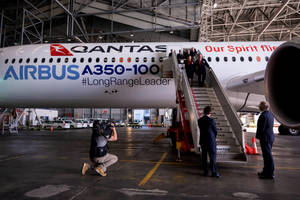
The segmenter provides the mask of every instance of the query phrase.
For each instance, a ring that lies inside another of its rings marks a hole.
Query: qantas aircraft
[[[299,64],[300,50],[298,42],[223,42],[197,43],[190,42],[188,43],[125,43],[101,44],[97,43],[81,44],[43,44],[9,47],[0,49],[0,107],[129,107],[133,108],[160,107],[176,107],[176,92],[173,78],[162,78],[161,72],[163,68],[163,63],[171,49],[177,52],[181,49],[188,49],[193,47],[202,53],[217,76],[237,111],[257,111],[257,104],[266,97],[271,105],[271,109],[279,121],[290,128],[300,128],[300,99],[298,92],[300,68]]]

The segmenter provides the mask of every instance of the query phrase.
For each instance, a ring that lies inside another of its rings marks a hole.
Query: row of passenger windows
[[[243,62],[248,58],[244,58],[242,55],[240,58],[239,56],[239,60],[242,62]],[[233,56],[232,58],[231,56],[231,60],[234,62],[236,62],[238,58]],[[249,56],[248,59],[249,62],[251,62],[255,59],[253,57]],[[221,58],[219,57],[215,57],[215,61],[218,62],[222,61],[221,60]],[[261,62],[261,57],[259,56],[257,56],[256,59],[257,62]],[[223,57],[224,62],[228,62],[229,60],[229,58],[227,57]],[[207,58],[208,62],[212,62],[213,60],[213,58],[211,57],[209,57]],[[267,61],[269,61],[269,57],[267,55],[265,58],[265,61],[269,62]]]
[[[78,62],[82,63],[86,62],[90,63],[93,62],[93,59],[94,59],[94,62],[98,63],[100,62],[100,58],[88,58],[87,59],[83,58],[78,59],[76,58],[71,58],[73,59],[67,58],[60,58],[60,57],[55,59],[53,58],[49,58],[47,61],[47,62],[52,63],[54,62],[59,63],[67,63],[71,62],[74,63]],[[14,58],[10,61],[13,64],[17,62],[20,63],[24,63],[22,62],[29,63],[30,63],[31,59],[29,58],[25,59],[21,58],[18,60]],[[116,62],[116,58],[114,57],[110,59],[106,57],[102,59],[104,63],[108,62],[109,60],[113,63]],[[120,63],[126,62],[125,59],[121,57],[119,60]],[[38,58],[33,58],[32,61],[33,63],[37,63],[38,62]],[[41,63],[45,63],[46,62],[46,58],[41,58],[40,61]],[[149,58],[145,57],[142,59],[141,59],[143,62],[147,62]],[[127,61],[128,63],[132,62],[132,58],[128,56]],[[140,62],[140,59],[141,58],[137,57],[135,58],[135,62]],[[154,63],[156,59],[153,56],[150,61]],[[160,57],[158,62],[162,62],[164,58]],[[9,59],[6,59],[5,62],[6,65],[9,62]]]

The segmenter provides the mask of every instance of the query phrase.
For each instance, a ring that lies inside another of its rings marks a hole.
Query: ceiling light
[[[170,34],[173,34],[175,32],[171,31],[170,30]]]
[[[213,6],[213,8],[217,8],[218,4],[216,3],[214,3]]]
[[[134,34],[130,34],[130,37],[134,37]]]

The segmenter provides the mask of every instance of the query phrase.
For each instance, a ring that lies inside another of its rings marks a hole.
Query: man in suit
[[[200,53],[199,56],[199,57],[195,64],[196,72],[198,76],[198,81],[199,87],[203,87],[204,85],[205,80],[206,76],[206,67],[210,67],[209,66],[207,62]]]
[[[216,165],[216,142],[217,130],[215,121],[211,117],[211,110],[212,110],[210,106],[206,106],[204,109],[204,116],[199,119],[198,120],[198,124],[200,131],[200,143],[202,151],[202,164],[204,172],[205,177],[206,176],[208,175],[208,171],[207,154],[209,155],[210,161],[210,166],[212,173],[212,177],[216,177],[219,178],[219,176]]]
[[[258,173],[259,178],[266,179],[274,179],[274,163],[272,155],[272,147],[274,140],[273,125],[274,127],[274,118],[272,114],[269,110],[269,107],[267,103],[263,101],[259,104],[259,108],[261,112],[261,114],[259,117],[258,121],[256,134],[256,138],[260,140],[261,149],[263,154],[264,166],[263,171]]]

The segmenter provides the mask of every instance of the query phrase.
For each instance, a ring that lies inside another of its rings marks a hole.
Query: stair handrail
[[[176,88],[176,89],[180,89],[183,93],[185,98],[186,106],[189,114],[189,118],[190,128],[191,129],[194,146],[194,151],[197,153],[201,152],[200,151],[200,144],[199,146],[200,131],[198,125],[198,112],[197,112],[191,88],[188,79],[186,72],[184,69],[179,69],[176,53],[175,52],[172,54],[173,66],[172,68],[173,72],[173,76],[175,80]]]
[[[239,143],[242,152],[245,153],[245,148],[243,143],[244,139],[244,136],[242,128],[242,123],[235,110],[233,106],[230,102],[227,96],[216,75],[211,67],[206,67],[207,74],[206,81],[209,87],[213,87],[215,91],[217,97],[222,107],[228,121],[231,127],[233,132]]]

